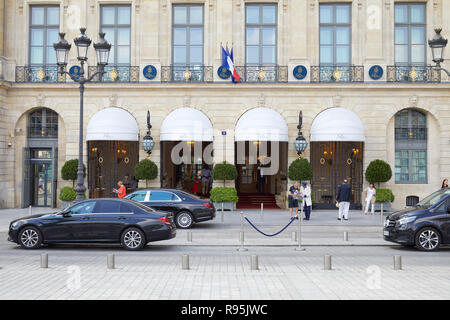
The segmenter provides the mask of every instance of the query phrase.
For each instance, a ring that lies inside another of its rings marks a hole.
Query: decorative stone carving
[[[414,95],[410,97],[409,102],[409,106],[415,108],[418,106],[418,101],[419,99],[417,95]]]
[[[191,99],[190,95],[185,95],[183,99],[183,106],[186,107],[190,107],[191,105]]]
[[[135,3],[135,11],[137,15],[138,13],[139,15],[141,6],[141,2],[140,0],[136,0]]]
[[[337,95],[333,97],[333,106],[336,107],[341,107],[342,105],[342,97],[338,95]]]
[[[265,97],[263,93],[261,93],[257,99],[257,103],[258,107],[265,107],[266,101],[265,102]]]
[[[117,94],[113,94],[109,97],[110,107],[117,107],[118,98]]]
[[[18,6],[18,11],[21,16],[23,14],[23,10],[24,6],[23,0],[20,0],[16,2]]]
[[[309,0],[309,4],[310,10],[314,10],[316,5],[316,0]]]
[[[36,98],[36,107],[40,107],[45,106],[45,101],[46,97],[43,93],[39,93]]]
[[[387,10],[389,10],[391,5],[391,0],[385,0],[385,6]]]

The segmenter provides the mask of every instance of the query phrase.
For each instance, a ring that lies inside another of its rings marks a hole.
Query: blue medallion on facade
[[[81,67],[77,65],[72,66],[69,70],[69,73],[70,75],[76,77],[77,79],[80,75]]]
[[[305,66],[301,65],[297,65],[293,70],[293,75],[297,80],[301,80],[305,78],[307,74],[307,68]]]
[[[371,79],[375,80],[379,80],[383,75],[383,68],[379,65],[375,65],[370,68],[368,73]]]
[[[155,78],[157,74],[157,72],[156,68],[152,65],[146,65],[143,70],[143,74],[146,79],[151,80]]]
[[[224,80],[228,79],[231,75],[231,73],[228,69],[223,66],[220,66],[217,71],[218,77]]]

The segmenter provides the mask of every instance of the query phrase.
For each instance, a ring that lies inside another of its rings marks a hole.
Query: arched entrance
[[[275,201],[275,195],[279,195],[286,187],[288,136],[288,128],[284,119],[279,113],[272,109],[268,108],[254,108],[244,113],[237,122],[235,132],[235,161],[238,171],[238,178],[236,182],[236,187],[240,195],[239,208],[246,208],[259,207],[262,201],[266,208],[277,207]]]
[[[126,111],[120,108],[113,107],[104,109],[96,113],[91,119],[88,124],[86,137],[88,152],[88,186],[90,198],[113,197],[112,189],[117,187],[117,181],[122,180],[128,189],[126,193],[130,192],[130,182],[134,175],[134,168],[138,161],[138,153],[139,149],[138,136],[139,132],[137,123],[134,117]]]
[[[314,208],[330,209],[335,207],[335,199],[338,188],[345,178],[351,185],[353,194],[351,204],[351,208],[356,209],[361,209],[361,197],[363,181],[363,150],[365,138],[364,133],[364,127],[358,116],[350,110],[342,108],[330,108],[320,113],[314,120],[311,129],[311,160],[313,171],[312,190],[314,194]]]
[[[196,109],[188,107],[183,107],[172,111],[164,120],[161,126],[160,134],[161,148],[161,187],[172,188],[178,187],[190,192],[193,192],[193,186],[200,171],[204,168],[212,169],[213,135],[213,127],[208,117],[202,112]],[[200,186],[197,193],[202,194]],[[205,197],[209,191],[205,191]]]

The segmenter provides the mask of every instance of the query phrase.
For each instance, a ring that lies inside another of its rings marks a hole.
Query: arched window
[[[28,123],[28,138],[58,138],[58,114],[51,110],[46,108],[42,108],[34,111],[29,114]]]
[[[426,115],[418,110],[410,109],[405,109],[395,114],[395,179],[396,183],[427,183],[427,136]]]

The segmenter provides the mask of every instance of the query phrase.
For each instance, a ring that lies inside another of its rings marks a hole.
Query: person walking
[[[352,193],[351,187],[348,183],[348,179],[344,179],[343,184],[339,186],[336,198],[336,200],[338,203],[339,210],[339,214],[337,220],[341,221],[343,217],[344,220],[348,220],[348,215]]]
[[[302,182],[302,186],[300,189],[300,193],[303,200],[302,203],[303,208],[305,216],[305,220],[310,220],[311,209],[312,203],[311,194],[311,190],[307,182]]]
[[[201,171],[199,171],[197,175],[194,176],[193,180],[192,189],[192,193],[196,195],[199,193],[199,185],[201,177]]]
[[[449,188],[448,183],[448,179],[444,179],[442,183],[441,189],[444,189]]]
[[[376,193],[376,189],[373,183],[370,183],[369,186],[366,191],[364,216],[365,215],[367,215],[369,207],[370,205],[371,207],[371,215],[374,215],[374,207],[376,198],[375,197]]]
[[[298,182],[295,182],[293,186],[291,186],[288,192],[288,206],[290,210],[290,215],[291,219],[295,217],[297,219],[298,219],[298,199],[300,195],[299,184]],[[295,208],[295,216],[294,216],[293,212]]]
[[[126,196],[126,188],[122,181],[118,181],[118,183],[119,189],[113,189],[113,192],[117,194],[118,198],[122,199],[123,198]]]
[[[210,181],[211,175],[211,171],[208,166],[205,166],[201,171],[201,186],[202,190],[201,191],[202,195],[206,197],[209,192]]]

